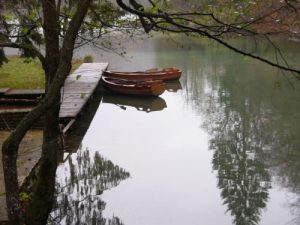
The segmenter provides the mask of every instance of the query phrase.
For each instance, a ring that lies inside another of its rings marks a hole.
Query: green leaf
[[[30,196],[25,192],[20,192],[19,197],[21,201],[29,201],[30,200]]]
[[[28,64],[32,62],[32,59],[30,58],[25,58],[23,61],[23,62]]]
[[[276,81],[275,83],[275,87],[279,87],[277,88],[281,87],[281,85],[280,81]]]
[[[80,98],[85,98],[86,94],[87,93],[80,93]]]
[[[77,75],[76,78],[76,80],[79,80],[81,77],[81,75]]]
[[[38,11],[34,9],[30,11],[28,15],[28,19],[31,20],[32,20],[38,15]]]
[[[245,61],[249,61],[250,59],[250,57],[248,56],[244,56],[243,59]]]
[[[21,28],[21,33],[25,34],[30,30],[26,27],[22,27],[24,28]]]
[[[156,5],[157,6],[153,7],[148,11],[151,13],[158,13],[159,9],[160,8]]]
[[[14,15],[9,13],[7,13],[3,15],[4,19],[8,21],[10,21],[14,19]]]
[[[39,14],[38,10],[34,9],[30,11],[30,14],[34,16],[38,15]]]

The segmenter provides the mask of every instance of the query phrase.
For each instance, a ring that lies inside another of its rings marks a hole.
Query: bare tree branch
[[[214,32],[213,34],[210,33],[211,27],[206,27],[201,24],[197,24],[197,21],[180,17],[176,17],[183,14],[171,13],[169,14],[166,12],[161,11],[157,13],[147,12],[136,9],[136,7],[132,8],[124,3],[123,0],[116,0],[119,6],[125,10],[136,15],[143,18],[151,19],[153,25],[160,30],[165,30],[178,33],[195,33],[213,40],[217,42],[231,50],[242,55],[252,58],[265,63],[271,66],[290,72],[300,79],[300,69],[291,68],[289,65],[283,65],[277,62],[274,62],[249,52],[246,52],[230,44],[219,37],[220,36],[226,33],[232,32],[237,34],[242,33],[250,34],[253,36],[260,34],[250,30],[244,28],[246,27],[236,27],[231,24],[227,24],[221,21],[212,14],[210,13],[197,13],[185,14],[191,16],[209,16],[216,22],[221,25],[221,27],[227,29],[219,33]],[[200,27],[194,27],[190,25],[186,25],[183,23],[177,22],[179,18],[199,26]],[[168,27],[164,26],[165,27],[159,26],[163,23],[173,26],[173,28]],[[155,19],[160,19],[159,22],[155,22],[154,18]],[[261,17],[259,19],[261,20],[265,17]],[[276,10],[283,9],[281,7]]]
[[[31,45],[27,45],[13,42],[0,42],[0,48],[8,47],[13,48],[22,49],[26,49],[34,52],[37,56],[41,62],[43,67],[44,67],[45,63],[46,65],[45,56],[39,51],[40,50]]]

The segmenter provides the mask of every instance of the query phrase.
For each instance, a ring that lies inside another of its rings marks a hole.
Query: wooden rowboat
[[[134,95],[151,96],[156,96],[160,95],[165,91],[166,87],[165,83],[164,83],[160,80],[144,80],[146,81],[138,80],[128,80],[110,77],[102,76],[102,78],[101,79],[104,87],[111,91],[122,94]]]
[[[165,81],[170,80],[176,80],[180,78],[181,76],[182,71],[180,69],[176,68],[166,68],[162,69],[152,69],[144,71],[130,72],[107,71],[106,72],[105,70],[103,74],[107,77],[119,78],[123,79],[132,80],[144,80],[146,79],[161,80]]]

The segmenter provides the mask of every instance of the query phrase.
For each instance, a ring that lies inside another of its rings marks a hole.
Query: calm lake
[[[151,68],[176,66],[184,70],[180,82],[171,82],[168,86],[169,90],[158,98],[132,98],[105,93],[101,102],[77,152],[65,155],[66,161],[57,170],[57,199],[54,210],[49,217],[49,224],[114,224],[137,225],[249,225],[300,224],[300,81],[286,76],[274,68],[236,54],[219,46],[203,40],[198,41],[182,37],[172,39],[166,38],[145,39],[128,43],[126,59],[110,54],[103,56],[94,54],[96,61],[109,61],[111,70],[138,70]],[[293,63],[300,61],[300,43],[285,40],[286,57]],[[271,57],[273,50],[270,45],[261,45],[258,51],[266,57]],[[247,49],[252,48],[251,42],[237,43]],[[85,49],[76,54],[83,55],[93,50]]]

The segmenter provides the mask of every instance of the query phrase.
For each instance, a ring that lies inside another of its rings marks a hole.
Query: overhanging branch
[[[8,47],[11,48],[24,49],[29,50],[34,52],[37,57],[38,57],[41,62],[43,67],[46,65],[45,57],[42,54],[38,49],[31,45],[26,45],[18,43],[10,42],[0,42],[0,48]]]
[[[251,54],[253,53],[246,52],[232,45],[225,41],[220,38],[220,34],[210,34],[208,26],[202,26],[201,28],[197,28],[179,23],[172,17],[184,14],[179,13],[168,14],[167,12],[162,12],[161,10],[157,13],[147,12],[136,9],[129,6],[124,3],[123,0],[116,0],[119,6],[125,10],[138,16],[144,18],[148,19],[153,23],[154,27],[160,30],[164,30],[179,33],[195,33],[213,40],[233,51],[240,54],[257,60],[277,68],[290,72],[296,76],[300,80],[300,69],[291,68],[289,65],[284,65],[266,59],[257,55]],[[231,32],[243,31],[253,35],[260,35],[243,27],[238,27],[228,24],[224,23],[215,17],[211,14],[205,13],[197,13],[193,15],[200,16],[210,16],[213,20],[221,25],[227,26],[227,27],[231,28]],[[173,28],[159,26],[163,23],[173,26]],[[160,19],[159,23],[155,22],[154,19]],[[187,14],[191,16],[193,14]],[[197,24],[196,20],[194,24]]]

